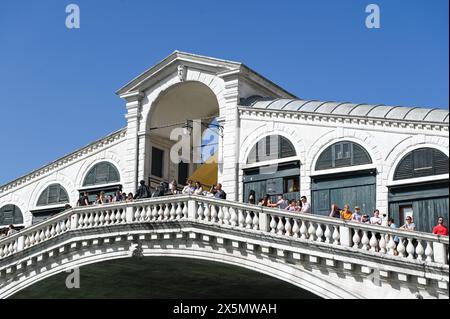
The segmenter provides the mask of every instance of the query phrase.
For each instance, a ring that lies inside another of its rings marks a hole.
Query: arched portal
[[[376,207],[376,169],[366,167],[373,163],[372,159],[367,150],[359,144],[348,140],[343,140],[329,145],[322,151],[318,155],[315,165],[315,172],[312,178],[312,205],[314,213],[325,215],[329,215],[331,205],[336,204],[341,209],[347,203],[352,211],[356,206],[360,207],[363,214],[371,214]]]
[[[392,183],[389,188],[389,212],[396,222],[403,226],[408,215],[412,217],[417,230],[425,232],[431,232],[436,223],[438,217],[442,216],[446,222],[449,218],[449,188],[448,184],[449,162],[449,157],[441,151],[432,147],[419,147],[409,151],[403,155],[395,168]]]
[[[98,194],[101,192],[105,192],[106,196],[114,196],[117,190],[121,190],[122,189],[120,173],[115,165],[108,161],[102,161],[93,165],[88,171],[83,180],[82,188],[79,190],[81,194],[88,193],[89,202],[94,203]]]
[[[206,85],[200,82],[192,81],[186,81],[174,85],[163,91],[151,105],[146,124],[146,132],[144,176],[149,183],[151,189],[155,189],[161,181],[169,182],[174,179],[181,185],[185,183],[186,179],[194,173],[207,159],[201,156],[204,144],[208,144],[217,151],[219,142],[217,137],[212,139],[204,134],[212,135],[210,125],[219,114],[219,104],[215,93]],[[205,184],[200,174],[196,174],[200,182]],[[218,173],[217,166],[213,173],[216,177]],[[180,141],[189,142],[182,145]]]
[[[65,210],[65,205],[69,203],[69,198],[68,194],[66,190],[62,185],[58,183],[54,183],[45,188],[41,193],[36,204],[36,208],[31,211],[33,218],[32,223],[34,224],[42,221]]]
[[[268,194],[271,198],[272,202],[276,202],[277,196],[282,196],[288,199],[299,199],[300,171],[300,165],[295,148],[291,141],[286,137],[279,135],[269,135],[260,139],[251,149],[246,162],[246,167],[243,171],[244,175],[243,179],[244,183],[244,201],[254,204]]]

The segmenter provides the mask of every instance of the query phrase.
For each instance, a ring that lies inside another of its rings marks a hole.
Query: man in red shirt
[[[433,234],[439,235],[448,236],[448,231],[447,227],[443,224],[444,220],[443,217],[438,217],[438,225],[433,228]]]

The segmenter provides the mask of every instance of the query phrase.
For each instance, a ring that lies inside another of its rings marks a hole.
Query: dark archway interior
[[[238,299],[248,298],[265,299],[317,299],[318,297],[306,291],[281,280],[239,267],[225,264],[201,260],[169,257],[135,257],[124,259],[104,262],[90,265],[80,268],[80,289],[68,289],[65,284],[68,273],[62,273],[46,279],[17,293],[11,299],[104,299],[108,298],[123,299]]]

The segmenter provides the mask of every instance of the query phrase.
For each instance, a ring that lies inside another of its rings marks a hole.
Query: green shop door
[[[350,205],[350,209],[353,211],[355,206],[361,207],[362,213],[371,214],[376,207],[376,170],[354,172],[343,174],[337,174],[312,177],[312,209],[314,214],[329,216],[332,204],[337,204],[340,209],[346,204]]]

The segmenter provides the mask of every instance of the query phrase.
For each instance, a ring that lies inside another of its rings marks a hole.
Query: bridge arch
[[[174,257],[191,259],[195,259],[239,267],[266,275],[285,282],[309,292],[319,297],[327,299],[360,298],[360,296],[347,290],[340,285],[332,283],[318,276],[309,270],[305,270],[299,271],[292,268],[288,264],[272,260],[268,263],[262,263],[257,260],[252,261],[248,259],[243,255],[239,256],[231,254],[224,255],[214,251],[193,251],[188,249],[162,252],[158,249],[144,251],[141,257]],[[98,254],[88,255],[76,260],[69,260],[54,267],[44,267],[42,271],[35,274],[17,284],[11,284],[9,288],[3,290],[0,298],[8,298],[35,284],[58,274],[71,271],[75,268],[79,268],[97,263],[128,258],[133,258],[132,251],[124,250],[120,251]]]

